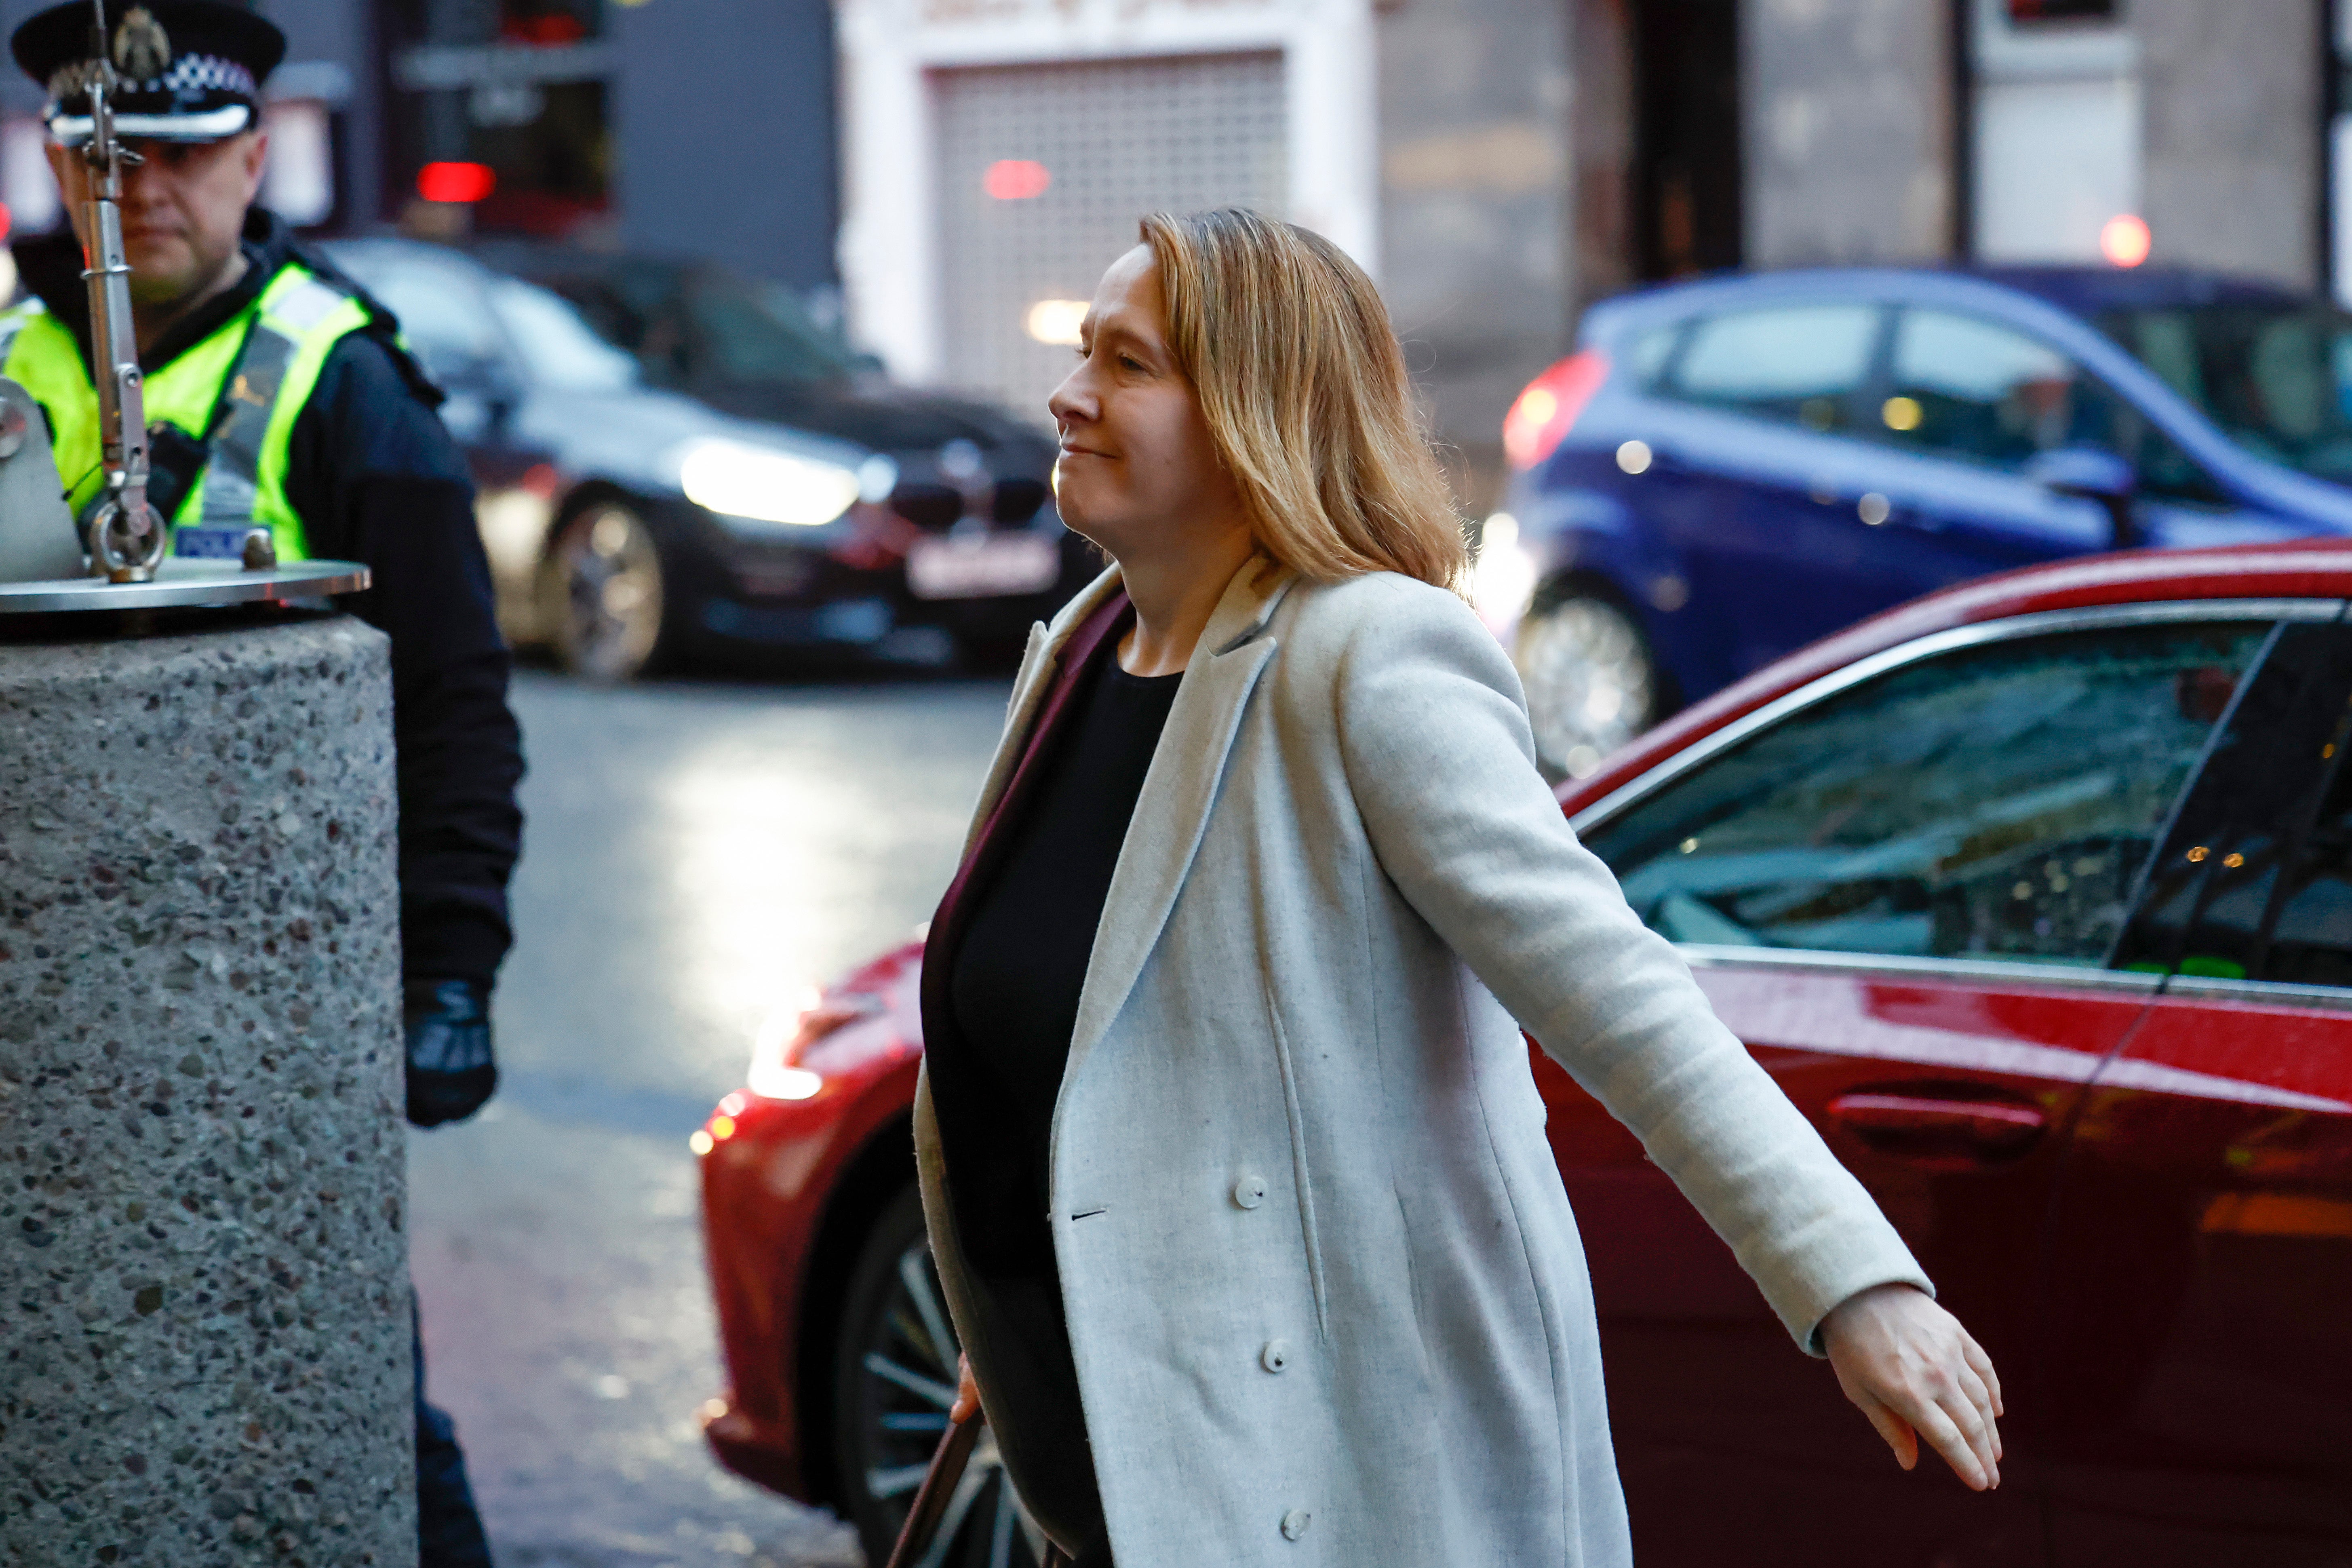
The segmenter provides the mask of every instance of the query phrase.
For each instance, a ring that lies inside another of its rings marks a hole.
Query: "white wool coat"
[[[1181,680],[1124,842],[1093,949],[1052,1132],[1050,1224],[1105,1516],[1119,1568],[1625,1565],[1632,1551],[1610,1440],[1594,1308],[1577,1230],[1548,1142],[1520,1027],[1631,1130],[1728,1244],[1801,1348],[1838,1301],[1882,1281],[1928,1282],[1877,1207],[1712,1011],[1675,952],[1632,914],[1608,870],[1579,845],[1536,767],[1521,689],[1505,653],[1456,596],[1394,574],[1315,584],[1258,562],[1229,585]],[[992,1367],[968,1333],[973,1310],[928,1080],[917,1096],[917,1148],[935,1255],[986,1405]],[[972,836],[1005,790],[1068,635],[1118,584],[1113,570],[1033,637]]]

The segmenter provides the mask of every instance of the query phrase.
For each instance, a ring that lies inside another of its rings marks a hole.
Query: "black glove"
[[[494,1092],[498,1079],[488,1005],[488,988],[465,980],[411,980],[404,987],[404,1020],[406,1052],[406,1113],[409,1122],[423,1128],[462,1120],[476,1112]]]

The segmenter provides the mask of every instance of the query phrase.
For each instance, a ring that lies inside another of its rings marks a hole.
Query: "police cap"
[[[237,134],[254,122],[261,84],[287,52],[285,36],[268,20],[229,0],[158,0],[143,5],[114,2],[107,5],[108,49],[119,79],[110,100],[119,135],[177,141],[209,141]],[[33,16],[15,31],[10,45],[17,64],[49,93],[44,117],[55,140],[69,147],[86,142],[92,131],[86,85],[95,11],[89,0],[68,0]]]

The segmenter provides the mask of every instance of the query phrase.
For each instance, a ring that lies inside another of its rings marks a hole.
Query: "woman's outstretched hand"
[[[950,1412],[950,1422],[958,1424],[967,1421],[980,1407],[980,1396],[967,1357],[959,1355],[959,1378],[955,1401]]]
[[[2000,1381],[1988,1356],[1954,1316],[1911,1285],[1890,1283],[1860,1291],[1832,1310],[1822,1328],[1822,1342],[1844,1394],[1868,1417],[1906,1471],[1916,1465],[1922,1436],[1972,1490],[1997,1488],[2002,1447],[1995,1420],[2004,1413]]]

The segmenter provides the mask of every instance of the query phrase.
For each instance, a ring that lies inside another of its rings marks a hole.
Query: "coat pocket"
[[[1329,1331],[1325,1270],[1320,1247],[1304,1118],[1290,1045],[1276,1006],[1269,994],[1266,1008],[1282,1085],[1302,1239],[1320,1337],[1328,1342]]]
[[[1397,1237],[1407,1283],[1413,1321],[1413,1345],[1424,1390],[1434,1379],[1428,1351],[1430,1313],[1421,1269],[1413,1249],[1414,1227],[1402,1194],[1391,1189],[1397,1210]]]

